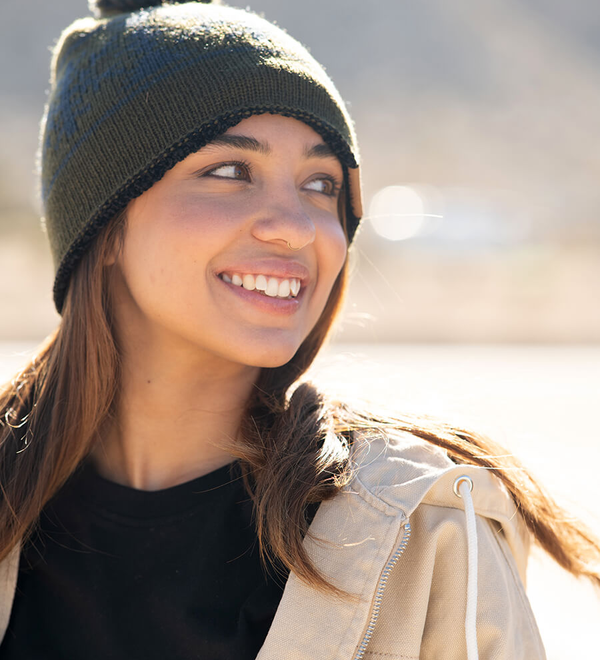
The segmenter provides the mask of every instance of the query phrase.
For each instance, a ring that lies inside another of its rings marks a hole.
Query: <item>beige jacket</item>
[[[257,660],[474,660],[542,660],[546,656],[524,589],[529,537],[512,501],[497,479],[484,469],[454,465],[443,452],[409,436],[387,442],[381,439],[356,447],[357,477],[336,498],[321,505],[309,531],[321,542],[305,539],[310,553],[320,570],[340,588],[357,596],[344,600],[320,594],[291,575],[271,628]],[[477,542],[478,582],[475,596],[467,597],[468,561],[465,502],[470,496],[460,497],[454,493],[454,482],[464,474],[473,481],[472,499],[476,514],[476,531],[470,530],[470,543]],[[0,567],[0,639],[7,628],[17,579],[19,548]],[[477,610],[470,623],[476,625],[476,650],[467,652],[465,622],[468,599]]]
[[[258,660],[473,660],[541,660],[547,657],[524,589],[529,535],[508,493],[488,470],[454,465],[443,452],[408,435],[387,444],[381,439],[355,451],[359,471],[353,483],[331,501],[322,503],[309,531],[322,540],[319,544],[306,539],[311,555],[323,573],[341,588],[358,596],[355,601],[344,601],[316,593],[292,575]],[[478,653],[467,654],[465,624],[467,601],[468,553],[464,499],[454,494],[454,482],[464,474],[473,481],[472,500],[475,506],[478,573],[475,616]]]

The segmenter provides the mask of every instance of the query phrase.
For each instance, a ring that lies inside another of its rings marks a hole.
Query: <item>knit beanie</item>
[[[131,201],[148,189],[173,166],[245,118],[255,114],[272,113],[297,118],[313,128],[332,149],[343,165],[346,194],[346,224],[350,242],[354,236],[362,213],[357,144],[353,124],[341,96],[326,73],[305,48],[282,30],[252,12],[209,2],[162,2],[158,0],[98,0],[90,3],[96,16],[77,20],[62,33],[52,56],[49,98],[42,121],[39,159],[44,220],[55,265],[54,302],[60,314],[72,271],[104,225]]]

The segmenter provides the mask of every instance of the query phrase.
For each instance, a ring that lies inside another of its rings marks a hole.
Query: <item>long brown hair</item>
[[[334,285],[322,316],[292,359],[281,367],[262,370],[242,420],[242,440],[234,449],[242,467],[245,484],[254,503],[259,544],[264,557],[274,558],[310,585],[323,590],[339,593],[318,571],[304,549],[303,540],[308,531],[307,506],[333,497],[351,478],[350,449],[354,434],[409,432],[445,449],[454,461],[492,468],[509,490],[523,518],[538,542],[560,565],[575,575],[588,577],[600,587],[600,543],[584,525],[564,513],[517,460],[504,458],[509,452],[478,434],[422,418],[382,416],[328,400],[311,383],[298,383],[324,343],[343,301],[349,271],[346,261]],[[111,322],[109,270],[102,266],[123,238],[126,219],[123,211],[106,227],[78,265],[70,283],[59,328],[43,343],[34,359],[0,391],[0,560],[31,533],[40,513],[90,451],[104,422],[113,414],[119,391],[120,362]],[[347,198],[342,190],[339,213],[344,225]]]

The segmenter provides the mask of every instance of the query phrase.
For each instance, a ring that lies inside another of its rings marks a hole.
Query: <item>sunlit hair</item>
[[[560,565],[575,575],[587,577],[600,586],[600,545],[588,529],[562,511],[515,459],[505,457],[509,453],[483,436],[424,418],[382,416],[327,399],[313,384],[299,381],[322,347],[340,310],[347,285],[348,265],[347,260],[334,284],[322,316],[291,360],[281,367],[262,370],[242,419],[240,442],[231,449],[240,461],[245,483],[254,504],[258,538],[262,556],[295,572],[304,582],[318,589],[343,595],[319,573],[305,551],[303,540],[308,532],[307,507],[331,498],[352,479],[351,447],[358,433],[362,436],[408,432],[446,450],[456,462],[488,467],[505,483],[533,536]],[[31,533],[44,506],[57,492],[92,449],[101,428],[113,416],[119,392],[120,358],[111,320],[110,269],[102,266],[122,243],[127,220],[123,211],[105,228],[78,265],[72,276],[59,328],[42,344],[33,360],[0,390],[0,560]],[[345,228],[346,189],[340,192],[339,215]]]

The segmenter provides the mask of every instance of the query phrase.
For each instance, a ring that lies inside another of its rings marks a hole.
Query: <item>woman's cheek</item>
[[[347,240],[343,228],[339,222],[337,222],[330,227],[329,246],[327,250],[329,255],[332,268],[335,272],[335,276],[336,278],[342,268],[347,256]]]

